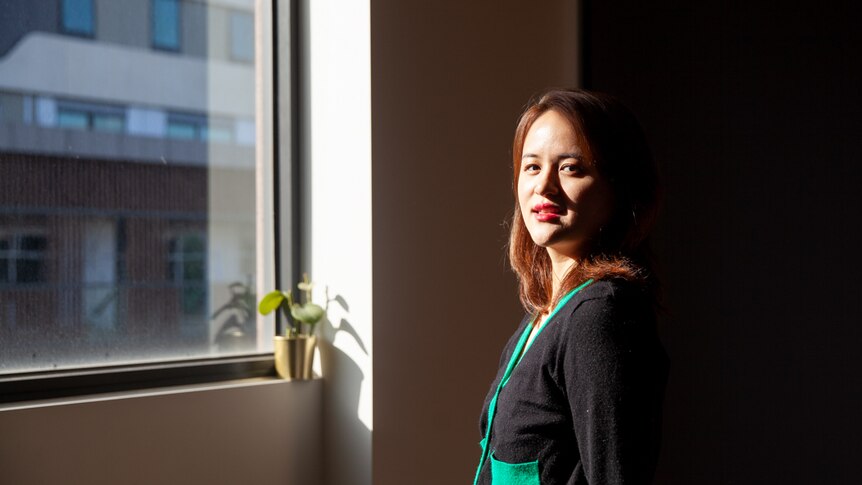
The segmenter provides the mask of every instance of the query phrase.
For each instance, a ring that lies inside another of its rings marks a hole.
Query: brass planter
[[[313,377],[312,367],[313,367],[314,354],[317,343],[317,336],[304,336],[288,337],[276,336],[274,339],[274,354],[276,371],[281,378],[289,380],[307,380]]]

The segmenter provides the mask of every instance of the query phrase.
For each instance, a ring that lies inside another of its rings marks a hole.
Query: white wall
[[[320,352],[324,384],[324,479],[327,484],[362,485],[371,483],[371,453],[373,376],[372,294],[371,117],[370,0],[310,0],[302,3],[303,21],[306,25],[303,90],[303,163],[304,185],[311,188],[305,200],[305,267],[317,283],[317,299],[324,300],[323,289],[328,286],[330,300],[327,321],[323,323]]]

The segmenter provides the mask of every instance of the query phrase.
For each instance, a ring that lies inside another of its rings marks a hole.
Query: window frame
[[[269,195],[272,205],[272,260],[274,285],[279,288],[283,276],[290,275],[292,281],[298,281],[301,253],[299,232],[300,222],[299,203],[302,199],[299,170],[300,141],[298,68],[299,64],[299,2],[295,0],[283,3],[278,0],[256,0],[255,26],[267,46],[261,59],[264,102],[257,105],[266,111],[257,117],[264,120],[256,129],[269,131],[269,146],[260,147],[264,152],[264,163],[270,165],[272,176]],[[59,398],[83,397],[108,393],[123,392],[178,386],[222,382],[240,379],[275,376],[273,352],[263,352],[243,355],[63,369],[54,371],[41,371],[0,374],[0,404],[16,403]],[[279,197],[280,191],[290,188],[290,197]],[[288,255],[281,252],[284,247],[289,247]],[[280,27],[288,29],[279,37]],[[288,75],[279,76],[286,68]],[[276,321],[275,334],[280,330]]]

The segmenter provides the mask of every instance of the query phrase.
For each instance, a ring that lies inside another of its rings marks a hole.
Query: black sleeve
[[[641,298],[632,298],[619,293],[583,301],[572,314],[566,326],[565,343],[561,361],[565,390],[568,401],[584,474],[591,485],[651,484],[659,451],[661,407],[667,370],[666,357],[656,336],[652,308]]]

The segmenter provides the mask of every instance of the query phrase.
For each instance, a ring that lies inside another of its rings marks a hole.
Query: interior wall
[[[0,483],[19,485],[58,483],[98,485],[136,485],[169,484],[198,485],[250,483],[276,485],[288,483],[319,484],[321,469],[322,381],[290,382],[273,379],[257,379],[223,386],[204,385],[154,391],[64,399],[51,402],[3,405],[0,409]]]
[[[862,356],[857,347],[862,338],[858,302],[862,289],[859,258],[862,167],[859,161],[862,150],[862,64],[858,59],[862,38],[852,3],[698,2],[592,2],[587,10],[586,85],[621,96],[637,112],[650,139],[666,183],[666,200],[655,243],[664,278],[667,313],[662,329],[672,362],[665,412],[665,441],[656,483],[666,484],[795,483],[858,484],[856,455],[862,424],[857,415],[862,405]]]
[[[517,117],[530,97],[549,86],[571,86],[578,82],[578,55],[577,2],[552,0],[539,4],[507,0],[448,1],[376,0],[371,3],[372,155],[374,330],[374,383],[373,481],[375,485],[466,483],[472,479],[480,455],[478,422],[482,403],[495,373],[501,350],[523,315],[517,300],[516,283],[505,262],[506,222],[514,206],[511,191],[511,144]]]
[[[372,402],[374,383],[372,364],[374,345],[372,331],[372,276],[371,115],[370,0],[303,0],[299,2],[302,43],[300,89],[303,115],[300,129],[302,186],[308,188],[303,195],[303,271],[309,271],[315,283],[315,302],[327,301],[327,316],[320,324],[320,370],[324,378],[324,483],[330,485],[371,485],[371,468],[373,415]]]

